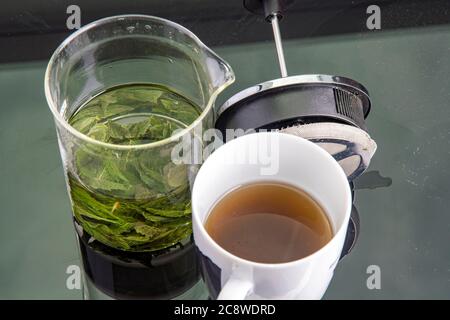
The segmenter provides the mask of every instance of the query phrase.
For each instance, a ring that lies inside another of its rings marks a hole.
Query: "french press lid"
[[[223,137],[227,137],[226,129],[257,130],[276,130],[305,138],[319,145],[331,154],[342,167],[350,181],[362,174],[368,166],[376,148],[376,143],[368,135],[365,119],[369,114],[371,105],[368,92],[362,85],[351,79],[341,76],[317,75],[302,75],[286,77],[265,82],[246,89],[234,95],[219,108],[216,126],[222,133]]]

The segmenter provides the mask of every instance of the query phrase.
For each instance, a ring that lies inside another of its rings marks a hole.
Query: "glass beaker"
[[[45,77],[45,90],[47,101],[55,119],[59,145],[85,272],[93,283],[112,297],[125,298],[171,298],[188,290],[199,279],[191,238],[190,189],[198,164],[174,163],[172,152],[185,138],[212,127],[215,119],[214,104],[217,95],[234,81],[234,75],[229,65],[208,48],[186,28],[165,19],[141,15],[121,15],[102,19],[89,24],[69,36],[56,50],[49,62]],[[87,106],[94,97],[99,97],[112,88],[122,87],[134,84],[138,89],[124,97],[110,96],[98,102],[90,112],[91,116],[72,123],[71,119]],[[142,89],[148,84],[166,89],[184,98],[174,102],[162,94],[156,95]],[[128,119],[128,113],[134,112],[127,103],[140,103],[146,111]],[[117,135],[139,135],[144,133],[150,140],[137,136],[125,143],[117,143]],[[187,105],[196,106],[196,117],[186,116]],[[94,125],[100,116],[108,120],[98,125]],[[126,119],[117,127],[116,119]]]

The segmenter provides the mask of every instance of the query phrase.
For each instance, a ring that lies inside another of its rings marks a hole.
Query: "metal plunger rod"
[[[270,19],[274,35],[274,37],[277,53],[280,68],[281,76],[283,77],[288,77],[286,65],[283,48],[282,46],[282,42],[278,21],[278,16],[277,14],[273,14]]]
[[[282,18],[284,9],[295,0],[243,0],[244,7],[251,12],[257,14],[264,14],[265,20],[271,23],[273,31],[276,48],[279,64],[281,75],[283,77],[288,77],[284,54],[282,45],[282,41],[279,26],[279,22]]]

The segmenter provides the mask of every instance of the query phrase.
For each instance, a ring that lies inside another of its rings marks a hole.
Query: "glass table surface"
[[[284,42],[289,75],[319,73],[345,76],[359,81],[368,88],[372,101],[372,110],[367,121],[370,134],[378,145],[378,149],[366,174],[356,181],[355,203],[361,218],[361,232],[354,250],[338,264],[333,280],[325,296],[326,299],[387,299],[450,298],[450,42],[450,26],[437,26],[425,28],[332,36],[309,39],[292,39]],[[0,68],[0,213],[0,299],[78,299],[82,297],[81,290],[67,290],[66,283],[68,265],[80,265],[53,120],[45,99],[43,85],[46,61],[2,64]],[[260,82],[280,77],[273,42],[268,42],[212,47],[216,52],[231,64],[236,74],[236,82],[221,95],[217,105],[236,92]],[[381,288],[370,290],[367,285],[368,266],[379,266],[381,274]]]

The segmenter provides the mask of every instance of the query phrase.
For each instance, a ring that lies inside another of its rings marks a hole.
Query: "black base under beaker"
[[[79,247],[85,275],[94,286],[105,294],[114,299],[174,299],[186,292],[200,281],[200,269],[192,237],[184,242],[163,250],[152,252],[127,252],[109,247],[95,240],[90,240],[91,236],[85,232],[81,232],[81,228],[75,220],[75,226],[77,231]]]

